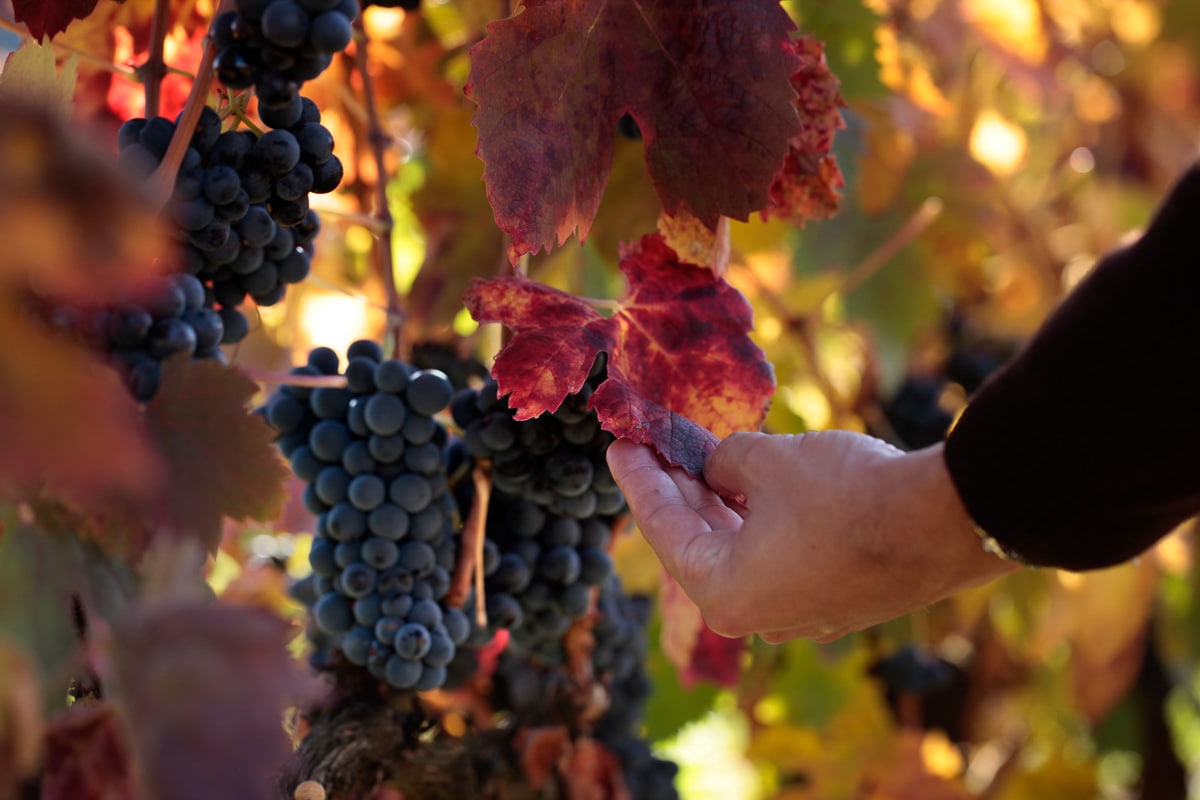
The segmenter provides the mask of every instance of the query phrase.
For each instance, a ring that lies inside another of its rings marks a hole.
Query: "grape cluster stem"
[[[164,57],[164,51],[170,5],[170,0],[156,0],[151,32],[149,55],[147,61],[139,69],[144,84],[145,98],[145,117],[149,119],[159,116],[161,84],[166,72]]]
[[[368,62],[369,40],[364,28],[361,13],[354,23],[356,48],[354,62],[361,79],[368,125],[367,137],[375,164],[375,197],[373,251],[376,268],[384,285],[387,298],[387,333],[394,357],[399,357],[402,352],[402,333],[406,316],[395,279],[394,263],[391,242],[393,223],[387,192],[387,172],[385,154],[389,139],[382,127]]]
[[[489,468],[479,463],[472,471],[472,479],[475,490],[474,500],[463,529],[460,554],[447,598],[448,604],[461,608],[469,595],[472,579],[477,600],[475,606],[477,624],[481,627],[487,626],[483,565],[483,555],[486,536],[486,525],[491,494],[491,478]]]
[[[163,208],[171,197],[174,190],[175,180],[184,156],[190,144],[196,125],[205,106],[214,77],[213,64],[217,50],[210,35],[206,38],[200,65],[185,104],[183,113],[162,162],[150,178],[151,198],[157,208]],[[233,0],[223,0],[213,16],[214,20],[232,7]]]

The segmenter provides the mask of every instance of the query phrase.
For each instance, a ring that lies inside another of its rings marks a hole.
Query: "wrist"
[[[907,522],[915,557],[921,562],[919,567],[929,575],[932,584],[929,589],[941,599],[961,590],[981,585],[1020,569],[1021,565],[1000,555],[993,549],[989,549],[958,494],[943,457],[941,443],[925,449],[908,453],[894,461],[904,476],[905,491],[896,496],[897,514]]]

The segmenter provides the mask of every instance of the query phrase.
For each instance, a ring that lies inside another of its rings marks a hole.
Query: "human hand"
[[[876,438],[845,431],[825,431],[793,436],[737,432],[721,442],[705,463],[705,483],[662,463],[651,448],[619,440],[610,446],[607,460],[640,528],[665,567],[697,605],[710,628],[732,638],[757,633],[771,644],[802,636],[827,641],[904,614],[1019,568],[984,551],[946,470],[939,445],[907,455]]]

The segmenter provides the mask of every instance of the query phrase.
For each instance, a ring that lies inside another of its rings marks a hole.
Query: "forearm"
[[[1131,558],[1200,509],[1200,472],[1194,464],[1200,441],[1200,251],[1195,245],[1197,223],[1200,219],[1200,168],[1194,168],[1180,181],[1143,238],[1131,247],[1107,256],[1053,314],[1017,358],[978,391],[947,440],[944,453],[949,472],[971,517],[1006,549],[1028,563],[1082,569],[1106,566]]]

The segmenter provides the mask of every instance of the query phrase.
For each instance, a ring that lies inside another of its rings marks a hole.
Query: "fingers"
[[[741,519],[701,482],[689,477],[681,470],[666,470],[652,448],[618,440],[609,446],[607,459],[614,478],[622,490],[641,531],[653,548],[666,569],[689,592],[697,590],[710,572],[719,542],[711,535],[714,530],[733,528],[740,524]]]
[[[704,477],[709,486],[722,496],[730,498],[747,497],[758,483],[754,471],[764,466],[758,463],[761,453],[755,454],[754,450],[760,450],[766,446],[771,438],[768,434],[758,433],[735,432],[720,442],[717,447],[707,458],[704,465]]]

